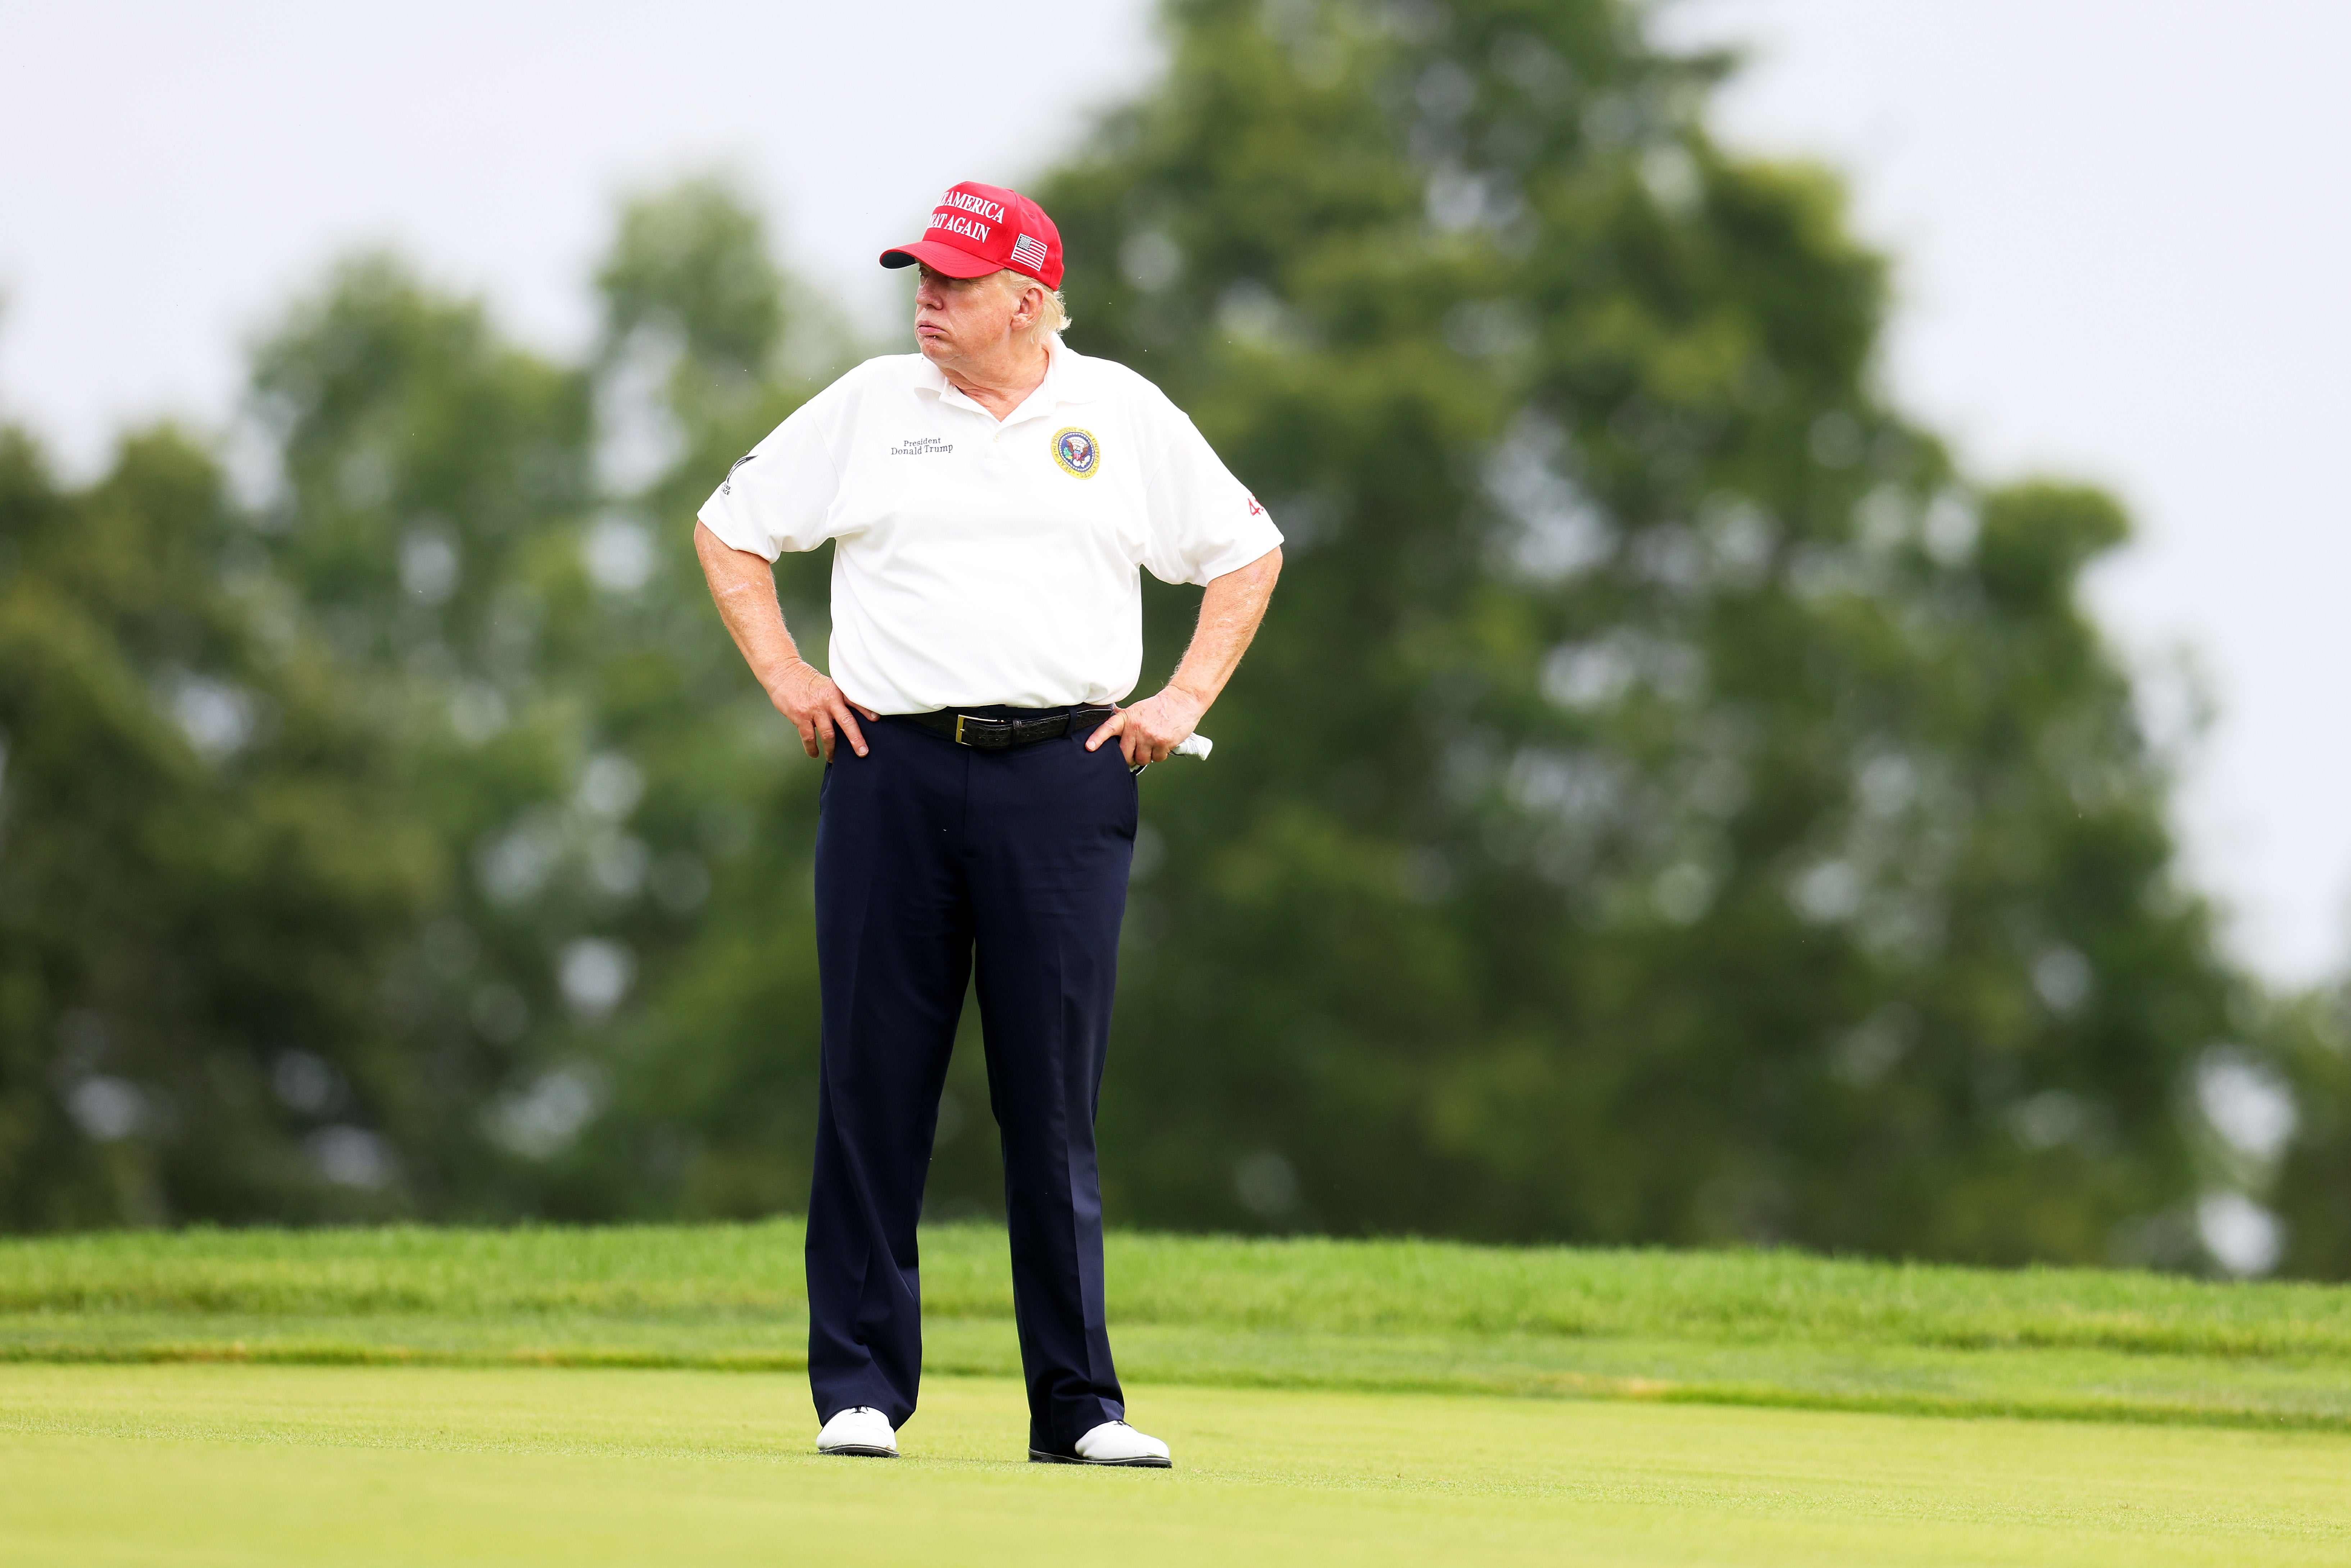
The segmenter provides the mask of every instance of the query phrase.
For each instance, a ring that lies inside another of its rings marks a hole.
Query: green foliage
[[[1144,1223],[1691,1242],[1760,1240],[1988,1260],[2189,1256],[2174,1215],[2200,1176],[2176,1112],[2188,1063],[2225,1031],[2230,988],[2201,906],[2170,883],[2162,768],[2137,733],[2126,683],[2074,601],[2079,568],[2124,531],[2111,501],[2053,486],[1971,494],[1936,443],[1883,405],[1868,375],[1886,288],[1822,175],[1738,159],[1711,142],[1698,114],[1710,66],[1657,56],[1614,4],[1461,3],[1376,26],[1356,6],[1177,5],[1170,78],[1044,193],[1068,239],[1079,346],[1141,366],[1185,405],[1292,535],[1288,575],[1264,633],[1214,721],[1215,764],[1148,780],[1161,867],[1139,893],[1105,1113],[1114,1208]],[[1161,635],[1181,632],[1176,595],[1159,597]]]
[[[0,1222],[18,1228],[167,1218],[176,1213],[353,1215],[373,1206],[324,1201],[269,1087],[271,1051],[332,1051],[366,1120],[407,1130],[414,1071],[372,1006],[384,980],[383,957],[447,880],[437,845],[396,809],[397,758],[320,666],[320,651],[258,568],[210,458],[168,429],[127,440],[108,476],[80,494],[60,494],[22,436],[0,436],[0,728],[5,746],[5,846],[0,846]]]
[[[2078,605],[2079,574],[2127,531],[2109,497],[2051,483],[1982,491],[1883,399],[1871,371],[1888,298],[1884,262],[1853,239],[1833,180],[1719,148],[1703,117],[1720,63],[1661,55],[1620,0],[1464,0],[1448,7],[1182,0],[1168,9],[1169,70],[1040,189],[1068,243],[1074,346],[1136,366],[1186,407],[1287,530],[1289,570],[1260,641],[1208,723],[1217,757],[1150,773],[1103,1124],[1112,1214],[1153,1227],[1811,1248],[1968,1260],[2206,1262],[2192,1212],[2207,1189],[2283,1194],[2297,1270],[2351,1270],[2340,1176],[2351,1087],[2320,1026],[2227,969],[2166,831],[2167,763],[2138,731],[2128,680]],[[277,459],[265,499],[241,507],[184,436],[142,435],[88,489],[58,486],[20,437],[1,452],[0,1223],[26,1228],[180,1218],[762,1216],[801,1202],[810,1134],[817,1012],[808,888],[816,779],[717,627],[686,544],[686,519],[736,457],[852,357],[847,334],[770,260],[758,216],[721,181],[692,180],[628,203],[597,275],[603,324],[579,364],[550,361],[388,256],[346,262],[256,348],[251,418]],[[994,1212],[1000,1190],[976,1051],[955,1066],[930,1198],[934,1217]],[[2231,1145],[2203,1102],[2216,1082],[2290,1083],[2307,1111],[2290,1149]],[[806,646],[822,646],[829,561],[787,557],[778,591]],[[1174,662],[1195,596],[1149,584],[1150,680]]]
[[[61,492],[20,436],[6,446],[0,707],[10,837],[0,861],[0,1005],[9,1010],[0,1076],[0,1223],[26,1227],[202,1218],[772,1211],[798,1197],[814,1006],[807,933],[771,889],[803,884],[813,801],[782,761],[781,736],[713,618],[681,528],[703,485],[805,392],[786,362],[787,293],[747,207],[704,183],[632,207],[604,274],[610,329],[594,365],[559,366],[503,340],[477,304],[444,296],[389,256],[341,266],[256,349],[253,417],[278,456],[273,493],[251,509],[231,504],[211,459],[169,432],[128,443],[114,474],[84,494]],[[783,1021],[784,1050],[748,1020],[763,1009]]]
[[[261,350],[255,386],[285,454],[286,488],[269,517],[276,566],[336,634],[353,682],[382,691],[414,766],[411,803],[460,870],[405,956],[395,1008],[413,1050],[430,1058],[444,1113],[429,1152],[409,1149],[403,1185],[429,1213],[480,1216],[767,1212],[795,1198],[805,1176],[789,1157],[813,1054],[803,1029],[779,1052],[755,1018],[814,1016],[808,928],[770,891],[803,879],[813,801],[791,785],[778,727],[714,621],[681,527],[715,472],[805,394],[783,363],[787,292],[752,214],[718,186],[703,182],[632,204],[601,277],[608,324],[592,366],[549,365],[496,339],[476,307],[439,298],[388,261],[350,266]]]
[[[767,256],[764,231],[758,219],[720,183],[703,178],[632,203],[623,212],[614,247],[597,275],[606,306],[606,340],[615,348],[640,332],[651,332],[673,346],[681,365],[754,380],[768,371],[786,324],[779,276]]]

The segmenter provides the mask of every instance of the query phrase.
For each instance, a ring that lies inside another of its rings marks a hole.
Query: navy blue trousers
[[[997,752],[968,748],[899,718],[865,725],[868,757],[840,745],[823,779],[814,875],[822,1018],[819,1120],[806,1247],[811,1389],[820,1421],[851,1406],[872,1406],[901,1425],[915,1411],[922,1359],[917,1227],[952,1039],[976,965],[991,1108],[1000,1130],[1017,1323],[1031,1413],[1031,1448],[1067,1454],[1085,1430],[1124,1415],[1106,1333],[1101,1208],[1093,1129],[1115,983],[1115,956],[1136,827],[1136,785],[1113,742],[1089,754],[1081,733]]]

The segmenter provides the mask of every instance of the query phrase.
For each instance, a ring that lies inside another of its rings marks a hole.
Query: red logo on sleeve
[[[1249,509],[1251,515],[1264,515],[1265,509],[1257,500],[1254,496],[1250,494],[1248,497]]]

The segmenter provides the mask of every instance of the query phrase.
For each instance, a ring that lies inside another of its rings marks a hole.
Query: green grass
[[[1111,1241],[1112,1327],[1135,1419],[1176,1446],[1176,1472],[1094,1472],[1028,1465],[1002,1232],[955,1226],[925,1236],[929,1378],[897,1463],[818,1458],[800,1362],[805,1320],[798,1226],[128,1234],[0,1242],[0,1563],[454,1563],[1225,1562],[1716,1563],[2293,1564],[2351,1560],[2351,1292],[2316,1286],[2220,1284],[2129,1273],[1896,1267],[1771,1253],[1682,1254],[1118,1235]]]
[[[1483,1249],[1429,1242],[1262,1241],[1122,1234],[1110,1241],[1113,1343],[1131,1378],[1231,1386],[1582,1396],[1930,1414],[2030,1416],[2351,1430],[2351,1291],[2316,1285],[2220,1283],[2120,1271],[2038,1270],[2014,1272],[1821,1260],[1796,1254]],[[0,1358],[48,1362],[215,1360],[789,1370],[800,1366],[806,1322],[797,1223],[745,1226],[509,1230],[188,1231],[0,1242]],[[924,1242],[929,1364],[937,1371],[994,1376],[1018,1370],[1002,1231],[958,1225],[928,1230]]]
[[[681,1371],[20,1365],[0,1369],[0,1555],[13,1564],[195,1563],[1823,1563],[2278,1564],[2340,1563],[2351,1550],[2351,1494],[2341,1483],[2351,1444],[2335,1436],[1910,1417],[1489,1397],[1166,1387],[1137,1390],[1137,1415],[1176,1445],[1176,1472],[1077,1471],[1021,1462],[1026,1410],[1010,1379],[935,1379],[894,1463],[818,1458],[797,1381]]]

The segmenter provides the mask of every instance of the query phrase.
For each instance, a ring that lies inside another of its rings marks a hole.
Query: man
[[[824,1452],[886,1456],[915,1406],[921,1359],[916,1226],[951,1040],[975,962],[992,1108],[1001,1130],[1017,1321],[1030,1407],[1032,1460],[1166,1468],[1167,1446],[1130,1427],[1106,1336],[1100,1199],[1093,1129],[1137,810],[1134,775],[1190,737],[1250,643],[1279,572],[1280,535],[1179,410],[1134,372],[1062,346],[1061,240],[1042,209],[1013,191],[966,183],[945,193],[921,241],[883,253],[883,267],[918,266],[914,354],[871,360],[807,402],[738,464],[701,511],[695,543],[721,614],[751,668],[811,755],[824,757],[815,882],[822,1019],[819,1120],[807,1241],[810,1377]],[[1165,689],[1126,707],[1142,661],[1139,569],[1207,588],[1195,638]],[[834,540],[830,676],[800,659],[773,593],[772,559]]]

